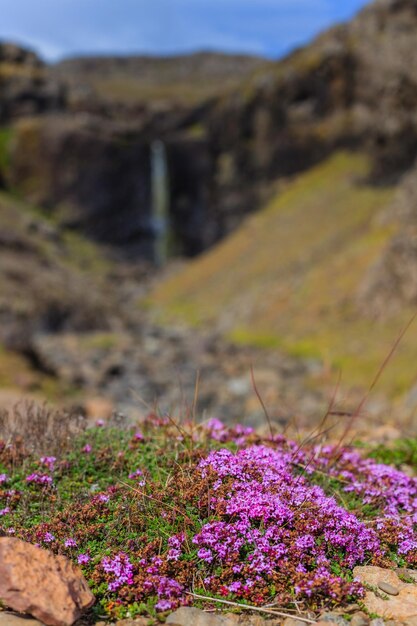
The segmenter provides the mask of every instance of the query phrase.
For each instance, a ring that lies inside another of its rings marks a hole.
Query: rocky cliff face
[[[369,152],[373,159],[373,179],[379,183],[393,182],[410,168],[417,154],[417,63],[415,41],[417,30],[417,10],[414,0],[377,0],[350,23],[330,30],[306,48],[277,63],[252,63],[247,71],[239,73],[240,85],[208,99],[205,91],[188,102],[171,97],[157,98],[157,80],[151,75],[154,96],[132,104],[121,89],[115,91],[120,97],[81,101],[66,119],[48,115],[19,125],[14,129],[8,176],[10,183],[26,197],[55,212],[58,218],[131,255],[148,255],[155,235],[151,213],[150,147],[156,139],[166,144],[169,175],[170,214],[171,226],[179,253],[196,254],[235,228],[247,213],[258,208],[269,194],[271,183],[307,169],[341,147],[352,147]],[[94,63],[85,68],[79,60],[83,80],[116,76],[117,62],[95,68]],[[73,84],[77,66],[75,62],[59,67],[60,80],[64,80],[66,70]],[[131,60],[122,72],[133,76]],[[145,84],[150,85],[149,72],[144,72]],[[166,73],[160,79],[167,84]]]
[[[42,113],[65,107],[65,90],[62,84],[47,75],[47,69],[36,54],[29,50],[24,49],[11,43],[0,43],[0,123],[5,124],[11,119],[27,115]]]

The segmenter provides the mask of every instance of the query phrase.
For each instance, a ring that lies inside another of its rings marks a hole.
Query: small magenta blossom
[[[156,609],[161,612],[171,610],[173,607],[173,603],[168,600],[164,600],[162,599],[157,602],[155,606]]]
[[[3,516],[8,514],[9,512],[10,514],[10,507],[6,507],[0,510],[0,516]]]
[[[147,483],[143,475],[143,472],[139,469],[138,469],[133,472],[129,474],[129,479],[136,479],[139,486],[143,486]]]
[[[55,540],[55,536],[51,533],[50,532],[46,532],[44,535],[43,539],[44,543],[50,543],[54,541]]]
[[[38,473],[32,473],[26,477],[26,482],[31,483],[37,484],[45,486],[51,485],[53,481],[52,477],[46,474]]]
[[[90,562],[91,558],[88,553],[82,553],[78,555],[77,560],[78,564],[86,564]]]
[[[0,485],[5,483],[8,482],[9,478],[7,474],[3,473],[1,474],[0,475]]]
[[[91,453],[92,449],[92,447],[91,445],[87,443],[82,449],[82,453],[83,452],[87,454]]]
[[[53,472],[55,468],[56,458],[57,457],[51,456],[44,456],[40,458],[40,463],[48,468],[49,471]]]
[[[64,542],[65,547],[77,547],[77,543],[75,539],[71,538],[66,538]]]
[[[105,423],[103,419],[98,419],[97,421],[96,419],[95,426],[99,428],[100,428],[104,427]]]

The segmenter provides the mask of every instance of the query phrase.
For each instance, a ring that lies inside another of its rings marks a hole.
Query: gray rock
[[[392,585],[384,581],[381,581],[377,583],[380,590],[389,595],[395,596],[399,595],[399,589]]]
[[[351,626],[368,626],[370,621],[368,616],[365,613],[361,612],[357,612],[352,616],[351,623],[350,621]]]
[[[349,622],[340,615],[336,613],[332,612],[328,612],[330,613],[324,613],[324,614],[320,616],[320,621],[329,622],[336,624],[339,626],[349,626]]]

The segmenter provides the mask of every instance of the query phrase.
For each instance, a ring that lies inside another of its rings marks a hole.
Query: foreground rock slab
[[[24,616],[20,616],[3,610],[0,614],[0,626],[43,626],[41,622],[35,619],[32,619]]]
[[[0,597],[5,605],[16,611],[32,615],[48,626],[71,626],[95,600],[79,568],[62,556],[55,556],[47,551],[15,538],[0,537]]]
[[[356,567],[353,571],[354,577],[373,588],[367,590],[364,600],[364,604],[369,612],[379,615],[385,619],[403,622],[410,625],[417,626],[417,585],[414,583],[408,583],[401,580],[395,571],[371,566],[366,566],[362,567]]]

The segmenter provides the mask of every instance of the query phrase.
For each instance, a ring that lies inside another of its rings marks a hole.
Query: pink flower
[[[65,547],[77,547],[77,543],[75,539],[71,538],[67,538],[64,543]]]
[[[31,483],[47,486],[52,484],[53,481],[51,476],[45,474],[37,473],[32,473],[26,477],[26,482]]]
[[[40,458],[40,460],[41,464],[46,466],[47,467],[49,471],[53,472],[55,467],[56,458],[53,456],[44,456]]]
[[[77,558],[78,564],[86,564],[90,562],[91,558],[87,553],[80,553]]]

